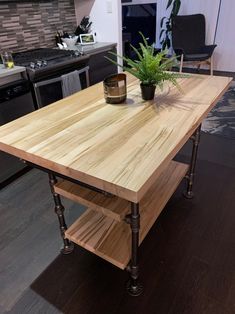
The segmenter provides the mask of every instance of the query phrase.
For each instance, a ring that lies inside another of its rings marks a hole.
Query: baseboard
[[[210,75],[210,70],[204,69],[200,69],[199,71],[195,68],[183,67],[183,72],[190,73],[198,73],[203,74]],[[214,75],[219,76],[224,76],[233,77],[234,81],[235,79],[235,72],[223,71],[214,70],[213,73]],[[178,68],[173,68],[173,70],[178,71]]]

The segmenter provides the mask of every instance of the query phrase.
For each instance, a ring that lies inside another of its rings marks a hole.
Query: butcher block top
[[[104,99],[102,82],[66,98],[0,127],[0,149],[18,157],[71,178],[78,180],[106,191],[133,202],[138,202],[156,179],[169,164],[171,160],[197,128],[228,87],[232,79],[227,77],[222,77],[199,75],[192,75],[186,78],[177,79],[182,91],[171,85],[166,83],[163,92],[156,88],[156,96],[154,101],[143,101],[140,92],[139,81],[132,76],[128,75],[128,97],[125,103],[117,105],[106,104]]]

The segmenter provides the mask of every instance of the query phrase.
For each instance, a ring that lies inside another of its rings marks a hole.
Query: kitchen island
[[[117,105],[105,104],[102,83],[98,84],[10,123],[0,128],[0,149],[22,159],[26,162],[49,173],[49,179],[64,245],[63,253],[70,253],[73,247],[72,243],[78,244],[122,269],[127,269],[131,275],[128,290],[131,295],[138,295],[143,291],[139,282],[138,255],[138,247],[145,237],[182,179],[186,176],[187,184],[186,196],[191,199],[201,122],[229,86],[232,78],[196,75],[177,80],[184,93],[180,93],[174,86],[165,84],[163,92],[157,91],[157,95],[153,101],[142,101],[138,82],[133,76],[128,76],[128,97],[125,103]],[[84,214],[67,229],[64,214],[64,209],[59,194],[89,207]],[[189,165],[176,162],[172,159],[190,137],[193,142],[192,158]]]

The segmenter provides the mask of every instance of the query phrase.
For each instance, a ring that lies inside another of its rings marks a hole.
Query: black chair
[[[210,72],[213,76],[213,64],[212,55],[216,45],[205,45],[205,29],[206,25],[205,20],[205,16],[201,14],[193,14],[195,15],[176,16],[172,18],[172,42],[173,48],[175,52],[179,57],[180,61],[180,72],[182,72],[183,64],[184,62],[196,64],[198,65],[198,71],[202,63],[210,65]]]

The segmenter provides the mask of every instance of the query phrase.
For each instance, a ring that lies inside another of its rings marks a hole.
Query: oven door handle
[[[41,108],[42,106],[42,101],[39,88],[46,85],[52,84],[57,82],[61,82],[62,85],[62,76],[61,76],[50,79],[46,80],[44,80],[39,82],[33,83],[33,85],[35,93],[36,100],[38,108]],[[83,68],[75,71],[79,72],[78,73],[80,76],[80,74],[85,72],[86,74],[86,83],[87,87],[90,86],[89,73],[89,66],[87,66]]]
[[[42,106],[42,101],[40,92],[39,88],[46,85],[52,84],[57,82],[61,82],[61,77],[58,77],[50,79],[35,83],[33,85],[35,93],[36,100],[38,108],[41,108]]]

